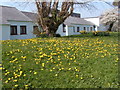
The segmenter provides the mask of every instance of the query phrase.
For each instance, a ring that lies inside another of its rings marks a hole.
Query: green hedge
[[[109,36],[111,34],[107,31],[96,31],[92,33],[94,34],[92,35],[97,36]]]

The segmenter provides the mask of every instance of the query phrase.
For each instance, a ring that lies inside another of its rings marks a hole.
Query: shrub
[[[35,36],[37,37],[41,37],[42,38],[47,37],[49,36],[45,33],[47,32],[42,32],[38,35]]]
[[[84,30],[79,32],[82,34],[86,34],[88,33]]]
[[[111,34],[107,31],[94,31],[93,34],[95,36],[109,36]]]
[[[61,37],[61,35],[59,34],[55,34],[54,37]]]

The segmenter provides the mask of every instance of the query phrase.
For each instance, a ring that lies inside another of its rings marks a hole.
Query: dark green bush
[[[92,33],[94,34],[92,35],[97,36],[109,36],[111,34],[107,31],[96,31]]]
[[[88,33],[84,30],[80,31],[81,34],[86,34]]]
[[[36,35],[36,37],[39,37],[44,38],[49,36],[46,34],[39,34],[41,35]]]
[[[61,37],[61,35],[59,34],[55,34],[54,37]]]

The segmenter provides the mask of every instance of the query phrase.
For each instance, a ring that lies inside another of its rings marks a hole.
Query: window
[[[73,32],[75,32],[75,27],[73,27]]]
[[[79,26],[78,28],[77,26],[77,32],[81,31],[80,30]]]
[[[63,26],[63,32],[66,32],[66,28],[65,30],[66,25],[64,23]]]
[[[13,35],[17,35],[17,26],[10,26],[10,30],[11,30],[10,34]]]
[[[90,27],[90,31],[92,31],[92,27]]]
[[[84,31],[86,31],[86,27],[84,27]]]
[[[27,34],[26,31],[26,26],[20,26],[20,34],[22,35],[23,34]]]

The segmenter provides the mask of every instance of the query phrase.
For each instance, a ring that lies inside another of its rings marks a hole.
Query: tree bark
[[[36,5],[38,12],[38,24],[41,25],[42,28],[48,35],[49,36],[53,37],[57,30],[60,24],[62,24],[65,20],[66,18],[70,16],[73,12],[73,2],[62,2],[61,9],[62,10],[58,10],[58,6],[60,1],[59,0],[55,0],[53,3],[53,4],[50,2],[41,2],[38,0],[34,0],[36,1]]]
[[[74,4],[80,4],[78,5],[82,4],[83,5],[89,3],[89,2],[88,0],[84,0],[87,2],[83,2],[79,3],[76,1],[77,3],[74,2],[74,0],[65,0],[62,2],[59,0],[44,0],[44,2],[43,2],[40,0],[35,0],[36,5],[38,13],[38,23],[42,28],[49,36],[53,36],[56,32],[60,24],[61,24],[73,13],[74,7],[73,9]]]
[[[112,31],[113,23],[111,23],[108,29],[108,31]]]

